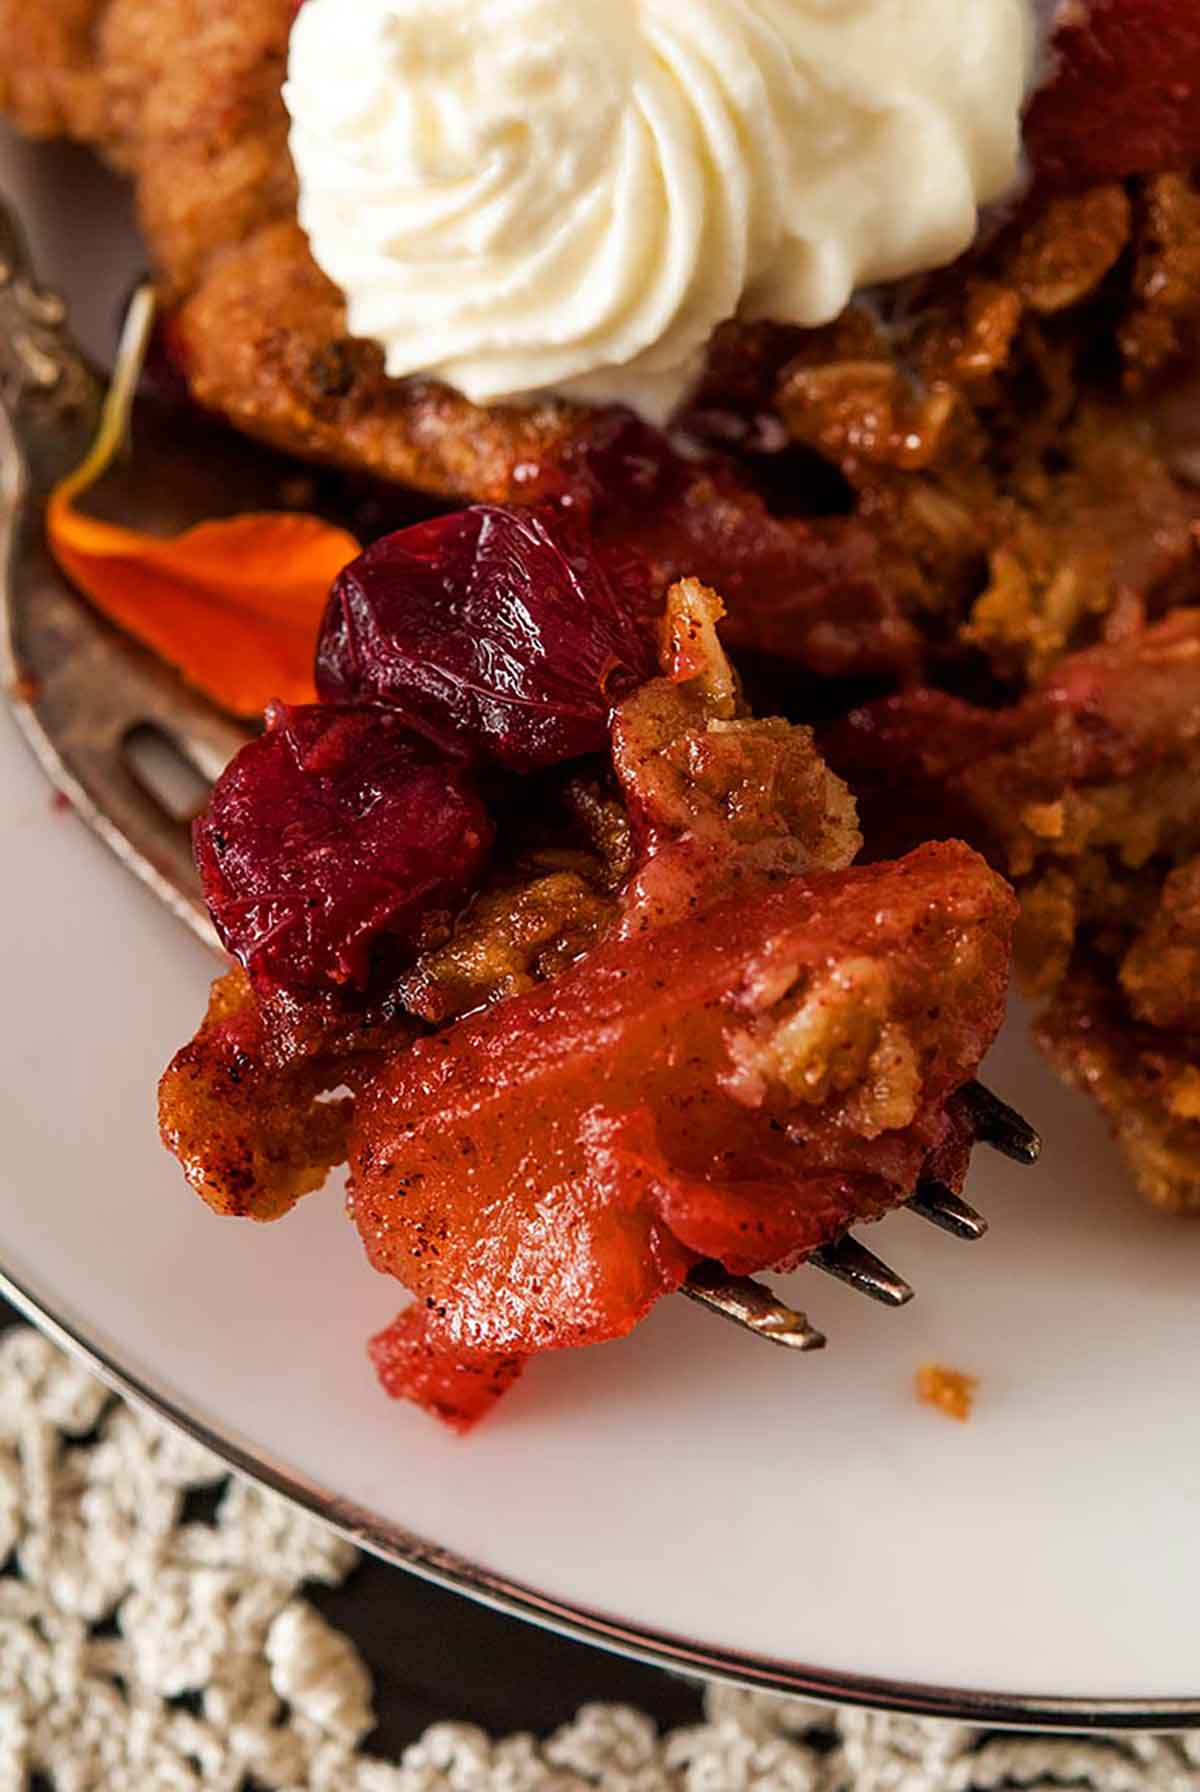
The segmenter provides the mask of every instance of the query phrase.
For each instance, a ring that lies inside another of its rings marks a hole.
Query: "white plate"
[[[399,1307],[398,1291],[368,1270],[334,1187],[268,1229],[214,1219],[190,1194],[155,1138],[154,1086],[162,1065],[199,1019],[211,968],[202,951],[51,797],[7,717],[0,724],[0,1254],[17,1295],[106,1368],[239,1464],[328,1515],[386,1555],[527,1616],[667,1663],[835,1697],[1016,1721],[1200,1721],[1200,1447],[1193,1368],[1200,1279],[1200,1229],[1149,1215],[1128,1189],[1094,1112],[1052,1083],[1014,1023],[989,1065],[989,1080],[1046,1132],[1046,1155],[1035,1173],[980,1154],[969,1193],[994,1221],[989,1240],[974,1248],[950,1242],[906,1213],[886,1221],[877,1242],[920,1292],[908,1310],[888,1314],[807,1271],[791,1287],[832,1340],[818,1358],[775,1352],[673,1299],[626,1342],[540,1361],[490,1422],[465,1443],[377,1391],[362,1344]],[[47,271],[88,304],[87,331],[102,345],[135,265],[110,189],[77,157],[58,160],[0,145],[0,185],[16,186]],[[915,1402],[913,1370],[931,1356],[978,1373],[983,1389],[973,1422],[960,1428]]]

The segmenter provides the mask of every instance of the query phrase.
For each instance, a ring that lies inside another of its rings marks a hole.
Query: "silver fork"
[[[49,779],[119,859],[215,952],[220,948],[203,900],[191,850],[189,822],[209,786],[249,734],[185,685],[171,668],[108,624],[68,584],[47,551],[42,518],[49,491],[81,462],[96,433],[104,386],[69,335],[63,301],[36,284],[21,228],[11,210],[0,202],[0,542],[6,627],[0,639],[0,669],[15,718]],[[174,533],[202,516],[286,505],[299,473],[296,464],[194,413],[187,421],[186,450],[180,451],[179,409],[150,396],[136,401],[137,452],[107,473],[97,509],[149,532]],[[805,1351],[823,1347],[825,1336],[765,1286],[707,1261],[695,1267],[682,1291],[704,1307],[778,1346]],[[910,1285],[849,1233],[811,1255],[808,1263],[882,1304],[898,1308],[914,1296]],[[977,1083],[963,1092],[975,1137],[1021,1163],[1035,1162],[1041,1141],[1020,1115]],[[961,1240],[980,1239],[988,1223],[950,1188],[926,1178],[908,1204],[912,1211]],[[344,510],[345,494],[337,477],[303,469],[306,504]],[[144,333],[135,298],[126,337]]]

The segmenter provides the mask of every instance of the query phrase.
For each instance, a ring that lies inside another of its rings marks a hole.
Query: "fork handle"
[[[37,281],[25,233],[12,205],[0,197],[0,400],[24,462],[30,497],[42,497],[81,461],[96,428],[103,386],[70,332],[65,301]]]

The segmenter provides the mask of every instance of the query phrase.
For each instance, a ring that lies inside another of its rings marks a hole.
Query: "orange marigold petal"
[[[239,716],[257,716],[274,696],[294,704],[314,701],[313,662],[315,639],[332,580],[361,549],[355,537],[312,516],[283,513],[254,514],[200,524],[171,539],[155,537],[83,515],[63,488],[51,498],[47,514],[48,539],[56,560],[75,585],[110,620],[176,667],[185,679],[223,708]]]

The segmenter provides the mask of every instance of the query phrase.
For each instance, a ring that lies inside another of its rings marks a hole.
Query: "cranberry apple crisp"
[[[971,1136],[959,1098],[1001,1022],[1014,904],[1006,884],[962,844],[924,845],[897,862],[852,867],[860,842],[853,801],[801,726],[750,716],[716,633],[720,602],[694,580],[673,586],[662,620],[648,614],[646,576],[593,545],[570,515],[488,507],[380,541],[336,581],[318,651],[323,704],[269,715],[267,732],[233,760],[196,834],[213,919],[242,967],[218,983],[207,1020],[162,1080],[162,1131],[198,1192],[220,1212],[275,1218],[349,1155],[352,1213],[371,1261],[419,1297],[372,1347],[383,1383],[459,1426],[474,1422],[537,1351],[622,1336],[702,1258],[736,1271],[793,1267],[847,1228],[909,1199],[923,1173],[961,1187]]]
[[[372,1259],[420,1297],[373,1349],[386,1385],[465,1425],[543,1348],[620,1335],[706,1255],[738,1269],[793,1265],[846,1226],[906,1199],[922,1172],[959,1186],[969,1147],[957,1100],[999,1023],[1015,884],[1020,972],[1046,1003],[1038,1032],[1055,1064],[1101,1103],[1145,1195],[1162,1206],[1200,1210],[1200,452],[1188,393],[1200,336],[1200,18],[1190,0],[1075,0],[1058,8],[1047,70],[1023,119],[1027,179],[952,266],[868,292],[821,328],[733,320],[715,332],[699,386],[669,432],[618,409],[560,402],[480,407],[431,379],[388,379],[381,348],[348,332],[344,297],[317,267],[301,227],[282,88],[294,0],[0,0],[0,102],[25,130],[87,140],[133,177],[168,316],[169,345],[197,400],[271,443],[473,506],[372,546],[337,581],[317,652],[319,705],[270,712],[267,732],[230,767],[198,832],[198,855],[217,927],[238,962],[162,1083],[163,1130],[198,1191],[219,1211],[275,1217],[349,1154],[353,1213]],[[806,726],[753,716],[725,652],[787,714],[832,719],[819,753]]]
[[[659,596],[678,576],[699,576],[723,593],[725,641],[822,675],[929,684],[996,709],[1040,690],[1062,657],[1106,642],[1115,681],[1138,679],[1140,632],[1167,611],[1196,602],[1196,442],[1176,388],[1194,364],[1200,304],[1200,22],[1188,0],[1075,0],[1059,9],[1049,71],[1025,114],[1028,189],[952,269],[870,295],[824,330],[729,324],[713,339],[707,377],[686,418],[689,452],[619,412],[564,405],[479,408],[432,382],[387,380],[378,348],[347,334],[342,297],[315,265],[296,219],[297,189],[281,92],[294,0],[0,0],[0,101],[25,130],[90,141],[134,177],[180,360],[200,401],[275,442],[463,500],[571,501],[601,538],[643,555]],[[1198,1062],[1188,1008],[1139,1005],[1112,972],[1121,946],[1085,927],[1071,1022],[1051,1025],[1056,1059],[1116,1110],[1138,1109],[1156,1146],[1155,1198],[1176,1206],[1196,1205],[1197,1124],[1175,1093],[1169,1122],[1147,1051],[1186,1068]],[[1192,850],[1183,834],[1136,866],[1145,916],[1161,902],[1176,916]],[[1112,882],[1104,906],[1126,912],[1122,855],[1107,846],[1092,854],[1090,876]],[[1045,961],[1023,954],[1036,988],[1058,981],[1062,941]],[[1187,761],[1186,727],[1172,750]]]

